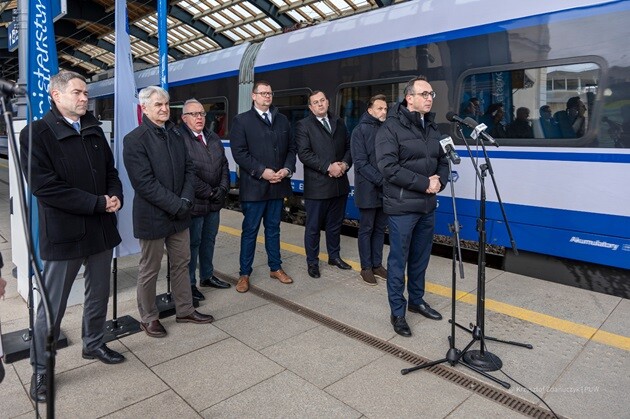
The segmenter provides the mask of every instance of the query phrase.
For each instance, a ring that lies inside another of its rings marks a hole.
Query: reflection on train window
[[[537,139],[575,139],[575,141],[549,142],[550,146],[560,145],[564,146],[583,145],[578,139],[584,137],[590,128],[597,93],[600,70],[599,65],[592,63],[582,63],[564,65],[473,74],[464,78],[460,100],[460,116],[464,118],[468,117],[486,125],[486,132],[496,138],[510,139],[505,144],[527,145],[528,143],[540,145],[542,141],[533,141]],[[464,130],[464,134],[468,136],[471,130]]]
[[[227,98],[223,97],[216,98],[207,98],[197,99],[203,106],[206,113],[206,123],[205,127],[217,134],[220,138],[225,138],[228,132],[228,120],[226,111],[227,107]],[[171,120],[177,123],[182,123],[181,117],[183,110],[183,102],[171,102],[170,106],[171,110]]]
[[[302,88],[304,89],[295,89],[274,91],[273,105],[278,108],[278,111],[286,116],[290,123],[292,131],[293,132],[298,121],[309,115],[308,102],[308,98],[310,93],[310,89]]]

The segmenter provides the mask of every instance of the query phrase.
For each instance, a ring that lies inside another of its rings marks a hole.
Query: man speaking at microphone
[[[430,112],[436,94],[424,76],[417,76],[409,81],[404,90],[404,100],[392,109],[376,136],[376,154],[379,169],[383,175],[383,202],[384,212],[389,215],[389,228],[390,250],[387,268],[388,272],[387,287],[391,316],[390,320],[397,334],[407,337],[412,335],[405,318],[406,310],[438,321],[443,317],[424,300],[425,286],[425,275],[431,252],[437,199],[436,194],[446,187],[448,179],[448,164],[447,157],[440,145],[441,136],[434,119],[435,114]],[[405,280],[405,267],[407,271],[407,286],[409,303],[404,298]]]

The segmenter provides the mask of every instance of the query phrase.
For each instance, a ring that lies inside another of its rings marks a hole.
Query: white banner
[[[123,187],[124,205],[118,214],[118,228],[123,241],[115,250],[115,257],[120,257],[140,252],[139,242],[133,235],[133,227],[132,214],[134,191],[129,180],[123,161],[123,137],[139,125],[140,118],[139,105],[133,70],[133,57],[131,51],[128,24],[126,0],[116,0],[115,9],[115,33],[116,37],[115,50],[114,105],[115,114],[114,123],[114,149],[116,164]]]

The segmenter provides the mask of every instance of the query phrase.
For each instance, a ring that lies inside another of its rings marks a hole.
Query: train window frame
[[[341,113],[342,99],[342,89],[366,87],[390,86],[396,84],[405,84],[415,76],[411,75],[405,75],[403,76],[399,76],[350,82],[345,82],[338,85],[335,90],[335,105],[334,109],[336,116],[343,117]],[[400,102],[401,98],[390,98],[388,94],[384,93],[388,99],[388,113],[392,105]],[[367,109],[364,109],[363,112],[359,111],[359,118]],[[352,132],[352,127],[348,127],[348,131]],[[374,93],[375,95],[379,93]]]
[[[207,113],[206,118],[206,123],[205,127],[208,128],[208,117],[210,113],[208,110],[208,105],[219,103],[223,103],[224,107],[223,112],[224,112],[223,127],[224,134],[220,135],[216,132],[215,132],[220,138],[224,139],[228,138],[229,132],[229,125],[230,121],[229,114],[229,99],[225,96],[215,96],[211,97],[193,98],[201,103]],[[172,109],[182,109],[186,101],[177,100],[179,101],[171,102],[169,107]],[[181,118],[181,112],[174,119],[176,124],[182,124],[183,122]],[[171,110],[171,116],[173,116],[173,112]]]
[[[574,65],[595,64],[598,68],[598,77],[599,81],[593,102],[593,106],[588,109],[588,124],[587,129],[583,136],[578,138],[530,138],[526,139],[509,137],[499,139],[500,146],[521,147],[592,147],[597,141],[597,133],[599,129],[603,94],[606,88],[608,68],[606,61],[602,57],[591,55],[552,60],[543,60],[494,66],[487,66],[468,69],[457,77],[451,100],[454,105],[459,107],[462,102],[466,91],[465,83],[472,75],[522,71]],[[465,144],[457,131],[455,123],[451,123],[449,133],[457,144]],[[531,109],[531,113],[537,115],[539,109]],[[544,88],[548,89],[546,82]]]

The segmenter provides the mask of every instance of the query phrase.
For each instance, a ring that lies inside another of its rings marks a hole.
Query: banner
[[[123,187],[124,205],[118,213],[118,229],[123,241],[115,250],[115,257],[120,257],[140,252],[139,242],[133,235],[133,229],[132,214],[134,191],[129,180],[127,172],[123,162],[123,137],[139,125],[139,104],[133,69],[133,57],[131,52],[126,0],[116,0],[115,7],[115,58],[114,95],[114,149],[116,164]]]
[[[27,121],[40,120],[50,109],[50,98],[48,91],[51,76],[58,72],[58,62],[53,23],[53,13],[51,0],[30,0],[28,14],[29,18],[28,33],[27,68],[27,88],[31,105],[30,110],[31,114],[27,114]],[[39,236],[38,207],[36,199],[32,196],[29,205],[31,209],[31,227],[36,263],[41,267],[39,252]]]

